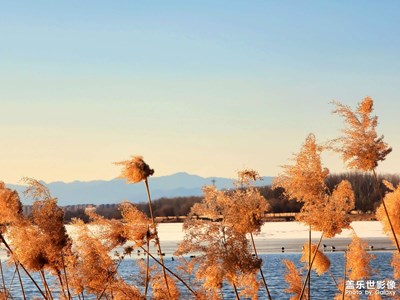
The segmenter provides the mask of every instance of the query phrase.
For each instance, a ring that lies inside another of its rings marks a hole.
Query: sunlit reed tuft
[[[19,221],[22,217],[22,204],[19,197],[17,192],[10,189],[6,188],[4,183],[0,181],[0,232],[2,232],[2,227]]]
[[[394,278],[396,279],[400,279],[400,254],[396,252],[394,254],[393,252],[393,257],[391,263],[392,268],[393,266],[394,274]]]
[[[306,203],[312,203],[322,197],[327,188],[325,181],[329,173],[328,169],[322,167],[321,159],[320,157],[323,147],[317,144],[315,136],[309,133],[299,153],[293,156],[294,165],[287,165],[283,166],[283,173],[276,178],[273,183],[273,187],[282,187],[286,196],[293,199]]]
[[[203,189],[204,195],[203,201],[194,205],[183,227],[185,232],[184,240],[179,245],[176,255],[182,255],[192,253],[201,253],[191,260],[197,266],[195,270],[196,278],[203,282],[203,287],[212,298],[216,298],[225,279],[234,289],[237,294],[240,287],[246,294],[254,299],[255,295],[250,293],[250,289],[259,288],[259,283],[255,279],[261,265],[261,259],[252,256],[250,244],[245,235],[249,233],[258,233],[263,222],[262,218],[267,207],[266,200],[259,194],[258,190],[252,187],[236,189],[232,191],[219,191],[213,186],[208,186]]]
[[[120,177],[118,178],[124,178],[130,183],[136,183],[146,179],[150,176],[154,174],[154,170],[150,168],[148,164],[144,162],[143,157],[141,156],[132,156],[132,159],[119,162],[117,162],[114,164],[123,166]]]
[[[313,264],[312,269],[314,269],[318,275],[321,275],[330,269],[330,261],[328,257],[318,249],[316,253],[316,256]],[[308,264],[309,262],[309,252],[311,249],[311,253],[314,253],[316,249],[316,245],[312,244],[310,250],[308,242],[307,244],[306,242],[303,247],[302,256],[300,260]]]
[[[350,210],[354,208],[354,195],[349,181],[343,181],[335,187],[334,192],[330,193],[325,182],[329,173],[328,169],[322,167],[321,158],[322,147],[317,144],[314,134],[309,134],[299,153],[295,155],[294,160],[295,164],[283,166],[284,172],[277,177],[274,181],[274,188],[280,187],[284,188],[284,192],[289,198],[293,198],[303,203],[302,209],[297,217],[298,220],[307,224],[314,230],[323,232],[325,236],[329,238],[334,236],[339,233],[344,229],[349,227],[350,220],[347,214]]]
[[[348,247],[348,251],[346,253],[346,263],[348,278],[351,280],[357,280],[368,279],[371,275],[372,271],[370,263],[375,257],[374,255],[367,253],[368,244],[355,235],[353,235],[352,240]]]
[[[378,123],[378,117],[371,115],[373,110],[373,101],[371,97],[366,97],[358,105],[354,112],[350,107],[337,102],[333,102],[336,106],[334,112],[343,117],[346,126],[343,130],[343,136],[335,140],[334,141],[334,149],[341,153],[343,159],[347,164],[349,168],[354,168],[359,170],[368,171],[375,169],[380,161],[383,161],[392,150],[383,140],[383,136],[378,137],[376,130]]]
[[[303,284],[301,276],[298,271],[293,262],[289,260],[285,259],[282,260],[282,261],[286,268],[285,280],[286,282],[289,286],[284,292],[295,295],[291,296],[290,300],[296,300],[299,298],[302,288]],[[306,293],[303,295],[307,295],[307,291]]]
[[[388,214],[390,218],[393,229],[398,239],[400,239],[400,185],[395,188],[390,182],[384,181],[385,184],[389,191],[385,196],[384,199],[387,209]],[[393,236],[391,228],[388,219],[387,215],[383,206],[383,204],[381,204],[376,211],[376,215],[377,219],[381,221],[383,224],[385,232],[387,232],[390,238],[393,240]]]
[[[151,284],[152,286],[152,299],[157,300],[162,300],[166,299],[173,300],[178,300],[180,294],[175,282],[168,274],[167,276],[168,286],[168,290],[167,288],[164,279],[163,275],[161,272],[157,272],[152,278]]]

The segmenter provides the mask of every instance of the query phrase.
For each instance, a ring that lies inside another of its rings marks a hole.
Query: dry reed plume
[[[321,152],[325,149],[317,144],[315,135],[309,134],[299,153],[294,155],[294,164],[283,166],[284,172],[275,179],[273,184],[274,188],[280,187],[284,188],[286,196],[290,198],[295,199],[303,204],[300,212],[296,218],[310,227],[308,254],[308,270],[299,299],[301,299],[306,289],[306,284],[309,283],[308,293],[311,291],[309,277],[314,262],[317,256],[319,244],[324,236],[330,238],[338,234],[345,228],[349,227],[350,221],[347,214],[354,206],[354,195],[350,183],[346,181],[342,181],[337,185],[331,194],[325,182],[329,173],[328,169],[322,167],[321,158]],[[311,229],[322,232],[318,245],[312,253],[311,251]],[[311,298],[310,293],[307,298]]]
[[[370,277],[372,272],[370,265],[371,260],[375,259],[374,255],[367,253],[368,244],[355,235],[353,235],[352,241],[348,247],[348,251],[346,252],[347,270],[348,278],[351,280],[357,280],[366,279]]]
[[[302,283],[302,278],[299,272],[292,261],[283,258],[282,263],[285,265],[286,269],[285,280],[289,286],[285,291],[285,292],[290,294],[294,294],[290,299],[290,300],[294,300],[299,299],[300,296],[302,291],[303,281]],[[308,299],[308,297],[305,298]]]
[[[152,299],[157,300],[161,300],[168,299],[175,300],[179,299],[180,294],[178,288],[175,283],[175,281],[170,277],[172,276],[167,275],[168,284],[168,288],[167,290],[167,285],[165,283],[164,278],[162,273],[158,273],[153,276],[151,283],[152,287],[153,294],[152,292]]]
[[[343,131],[344,135],[334,141],[334,149],[340,153],[341,153],[343,161],[346,162],[349,168],[366,171],[371,171],[377,167],[379,162],[384,160],[386,157],[392,150],[383,140],[383,136],[378,137],[376,130],[378,124],[378,120],[377,116],[372,116],[373,106],[373,99],[367,96],[357,107],[353,113],[351,108],[338,102],[333,102],[336,106],[334,112],[344,118],[345,128]]]
[[[70,297],[64,263],[64,253],[67,252],[71,243],[65,229],[63,220],[64,214],[61,208],[57,207],[57,200],[51,197],[47,188],[36,180],[32,179],[24,179],[28,184],[25,194],[35,200],[32,207],[32,219],[28,219],[19,213],[15,216],[13,225],[8,230],[10,234],[8,247],[5,241],[3,241],[12,255],[11,259],[14,264],[21,266],[30,278],[29,272],[39,272],[45,289],[45,293],[34,283],[45,298],[53,298],[44,273],[45,270],[50,271],[52,275],[57,276],[64,297]],[[22,282],[20,280],[23,297],[25,298]]]
[[[123,167],[121,173],[119,177],[125,179],[129,183],[137,183],[145,180],[150,176],[154,174],[154,170],[150,168],[148,164],[145,163],[142,156],[132,156],[132,159],[114,163]]]
[[[390,192],[385,195],[384,200],[387,209],[388,215],[386,214],[385,209],[382,203],[376,211],[376,215],[377,219],[383,223],[385,232],[387,232],[391,239],[395,242],[391,227],[392,226],[394,232],[398,240],[400,237],[400,186],[395,187],[390,183],[384,180],[384,183]],[[389,217],[391,221],[391,225],[389,222]]]
[[[345,275],[338,286],[339,292],[334,299],[337,300],[345,299],[346,300],[355,300],[360,299],[360,295],[353,293],[346,293],[346,280],[348,279],[354,282],[362,280],[367,280],[371,276],[373,271],[370,265],[371,261],[376,258],[374,255],[367,253],[368,244],[360,239],[356,234],[353,234],[352,241],[348,246],[348,248],[345,254]],[[379,295],[372,294],[374,295],[369,296],[368,299],[381,299]]]
[[[65,228],[63,219],[65,214],[62,209],[57,206],[57,199],[51,197],[49,190],[44,185],[33,179],[24,179],[28,184],[25,194],[35,200],[32,207],[32,223],[26,219],[15,226],[15,230],[11,230],[11,243],[15,248],[14,255],[29,268],[32,264],[32,270],[37,270],[46,268],[58,274],[63,268],[62,257],[59,255],[64,251],[68,251],[67,247],[70,246],[70,241]],[[27,251],[25,243],[32,243],[31,251]],[[28,252],[32,255],[30,258]]]
[[[337,102],[332,102],[337,106],[334,112],[340,115],[344,119],[345,129],[343,129],[343,136],[333,140],[331,144],[333,149],[341,154],[343,160],[348,167],[367,172],[371,170],[374,176],[376,190],[379,192],[384,212],[386,216],[393,238],[395,244],[400,254],[400,245],[392,224],[393,220],[389,217],[389,211],[386,206],[385,200],[379,189],[379,184],[376,173],[376,168],[381,160],[382,162],[392,150],[383,140],[383,135],[379,137],[376,131],[378,120],[377,116],[372,116],[373,108],[373,100],[369,97],[365,97],[358,105],[354,112],[350,107]],[[395,216],[399,220],[399,215]]]
[[[330,238],[340,233],[342,229],[349,228],[350,221],[347,213],[354,208],[354,195],[349,181],[343,181],[337,185],[332,193],[329,192],[325,182],[329,173],[328,169],[322,167],[321,158],[321,153],[324,147],[317,145],[314,134],[309,134],[299,153],[294,156],[295,165],[285,165],[283,174],[280,174],[274,181],[273,185],[275,188],[280,187],[284,188],[287,197],[294,199],[304,204],[299,215],[297,216],[298,220],[310,226],[314,230],[323,232],[324,236]]]
[[[0,234],[5,228],[5,227],[19,222],[22,217],[22,204],[18,195],[16,191],[12,191],[11,189],[6,188],[4,183],[0,181]]]
[[[34,179],[25,179],[29,185],[25,194],[32,197],[35,201],[32,207],[32,218],[26,218],[21,213],[21,205],[17,193],[5,188],[1,184],[0,197],[0,203],[5,209],[1,210],[0,217],[2,228],[9,233],[9,245],[5,240],[1,240],[9,247],[11,259],[15,264],[17,271],[19,266],[23,267],[26,272],[38,272],[43,282],[44,291],[36,284],[44,299],[53,299],[55,296],[52,291],[54,287],[50,287],[47,282],[45,269],[58,279],[58,289],[62,292],[56,296],[61,299],[83,298],[84,293],[95,295],[99,299],[104,297],[108,299],[112,295],[113,299],[121,300],[128,299],[145,299],[139,289],[123,281],[118,274],[118,267],[123,257],[113,260],[108,253],[116,247],[122,245],[129,241],[135,243],[136,247],[143,245],[145,240],[154,237],[151,220],[129,203],[121,203],[121,213],[124,221],[106,220],[95,213],[93,209],[88,209],[87,213],[93,221],[88,225],[79,220],[75,220],[73,224],[76,228],[74,243],[67,235],[63,221],[64,213],[46,187]],[[20,286],[25,300],[25,296],[22,281]]]
[[[310,250],[313,254],[316,250],[316,254],[314,262],[312,267],[316,272],[319,275],[321,275],[329,270],[330,266],[330,261],[327,256],[318,249],[319,250],[317,250],[317,246],[313,244],[311,245],[311,249],[309,249],[309,245],[307,242],[303,247],[302,256],[300,260],[301,261],[307,263],[309,263],[309,256]]]
[[[274,179],[273,186],[276,187],[283,187],[285,195],[298,201],[306,203],[304,205],[312,204],[323,197],[327,189],[325,181],[330,171],[326,168],[322,168],[322,165],[320,155],[323,150],[323,147],[317,144],[315,136],[309,133],[299,153],[293,156],[294,165],[287,165],[283,166],[284,172]]]
[[[393,253],[393,257],[392,259],[391,266],[393,267],[394,271],[394,278],[396,279],[400,279],[400,254],[398,253]]]
[[[258,299],[257,292],[259,288],[259,283],[256,278],[256,273],[260,270],[261,260],[257,257],[252,255],[251,246],[245,235],[250,234],[257,234],[260,230],[265,212],[268,208],[265,198],[261,196],[259,192],[250,182],[258,178],[258,172],[246,170],[248,171],[239,173],[238,188],[232,191],[218,191],[214,186],[208,186],[203,189],[205,199],[200,203],[195,204],[192,208],[188,218],[184,224],[185,239],[179,245],[176,255],[182,255],[192,253],[201,253],[200,257],[196,256],[190,263],[197,266],[195,269],[196,279],[202,282],[204,292],[211,299],[219,299],[219,295],[224,279],[232,286],[238,298],[239,296],[238,288],[243,288],[242,294],[253,299]]]
[[[77,227],[78,235],[73,249],[73,253],[76,259],[72,261],[70,273],[71,275],[71,285],[77,294],[87,291],[98,296],[102,294],[105,289],[107,295],[107,291],[115,280],[116,265],[109,255],[110,248],[94,235],[82,221],[76,221],[73,225]]]
[[[265,212],[269,211],[270,207],[267,201],[253,184],[257,180],[262,179],[255,170],[246,170],[238,173],[238,179],[236,183],[236,189],[230,192],[225,192],[225,196],[223,201],[226,201],[224,209],[224,221],[236,231],[244,234],[248,233],[257,234],[261,231],[261,226],[265,223],[264,216]]]

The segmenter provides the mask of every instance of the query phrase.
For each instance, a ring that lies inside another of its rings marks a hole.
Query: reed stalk
[[[3,270],[2,265],[1,258],[0,261],[0,269],[2,281],[4,296],[6,300],[7,298],[7,290],[5,282]]]
[[[146,177],[144,181],[145,183],[148,199],[150,215],[155,232],[155,240],[158,250],[162,268],[165,282],[168,292],[170,299],[171,295],[169,286],[166,273],[166,268],[164,264],[162,253],[162,251],[159,238],[153,213],[152,203],[150,193],[149,187],[148,180]]]
[[[41,276],[46,293],[47,293],[51,300],[53,300],[53,297],[49,287],[47,281],[45,277],[45,274],[43,270],[39,270],[41,271],[39,272]]]
[[[263,283],[265,287],[268,297],[269,300],[272,300],[269,290],[268,286],[267,285],[266,280],[263,273],[261,265],[259,269],[260,270],[261,278],[262,276]],[[258,255],[256,247],[253,236],[253,235],[250,231],[250,235],[252,243],[252,244],[256,258],[258,259]]]
[[[12,291],[12,286],[17,272],[16,268],[15,268],[12,278],[9,285],[8,290],[9,291],[8,293],[10,296],[11,289]]]
[[[19,271],[18,262],[17,263],[14,259],[14,263],[16,267],[16,270],[17,272],[20,285],[22,294],[23,295],[23,299],[26,300],[25,290],[24,289],[20,273]],[[47,299],[46,297],[45,299]]]
[[[311,239],[312,235],[311,230],[311,224],[309,227],[309,249],[308,253],[309,251],[309,256],[308,260],[309,264],[308,268],[311,269]],[[308,283],[308,299],[311,299],[311,278],[309,278]]]
[[[149,256],[157,263],[162,266],[164,266],[165,270],[167,271],[184,285],[196,298],[196,293],[180,276],[175,273],[170,269],[164,265],[163,264],[162,262],[158,260],[149,252],[142,246],[138,246],[146,253],[148,253]]]
[[[232,282],[233,287],[234,289],[235,295],[237,300],[241,300],[240,299],[237,288],[234,282]]]
[[[342,296],[342,300],[346,299],[345,298],[346,282],[346,277],[347,273],[346,275],[347,261],[347,257],[346,253],[347,253],[345,250],[344,257],[344,274],[343,285]]]
[[[304,281],[300,295],[298,299],[298,300],[302,300],[302,298],[304,294],[305,288],[310,277],[311,272],[311,268],[313,264],[315,259],[318,252],[319,247],[321,243],[322,239],[324,235],[323,231],[321,235],[321,236],[314,252],[313,255],[311,262],[309,266],[305,281]]]
[[[20,279],[20,274],[18,269],[18,265],[20,265],[24,271],[41,294],[44,298],[45,299],[47,299],[46,295],[44,293],[37,283],[26,269],[23,264],[22,264],[19,262],[14,258],[13,258],[16,265],[18,274],[21,284],[22,284],[21,277]],[[0,242],[2,242],[10,253],[12,256],[13,254],[13,252],[11,248],[8,244],[1,233],[0,234]],[[26,299],[24,294],[24,299]],[[22,290],[23,290],[23,286],[22,285]]]
[[[338,288],[338,284],[330,268],[329,267],[328,271],[337,288]]]
[[[145,287],[145,297],[147,297],[148,288],[149,284],[149,263],[150,261],[148,253],[149,253],[149,240],[147,236],[146,238],[146,246],[147,250],[146,257],[146,270]],[[148,230],[149,232],[149,227]]]
[[[67,296],[65,292],[64,284],[63,284],[61,276],[61,273],[58,269],[57,272],[57,276],[61,289],[62,292],[64,297],[68,297]]]
[[[69,284],[66,268],[65,263],[64,257],[64,253],[62,253],[62,265],[64,273],[65,280],[66,286],[68,297],[69,300],[73,299],[72,298],[70,293]]]

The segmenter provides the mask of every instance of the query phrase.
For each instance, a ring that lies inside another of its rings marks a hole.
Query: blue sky
[[[217,1],[35,1],[0,1],[0,103],[2,111],[0,122],[0,179],[14,184],[23,176],[52,181],[110,179],[118,176],[119,170],[112,162],[126,159],[132,154],[141,154],[156,171],[156,175],[165,175],[181,171],[207,176],[234,177],[237,170],[247,167],[256,169],[263,175],[278,175],[281,165],[288,163],[292,153],[297,152],[308,133],[313,132],[321,142],[338,136],[341,125],[339,118],[331,114],[330,100],[338,100],[354,107],[367,94],[375,100],[375,112],[379,117],[379,131],[394,149],[378,170],[386,172],[397,172],[400,161],[400,135],[398,131],[400,103],[400,23],[398,19],[400,3],[395,1]],[[324,164],[333,171],[343,171],[343,165],[333,153],[324,156]]]

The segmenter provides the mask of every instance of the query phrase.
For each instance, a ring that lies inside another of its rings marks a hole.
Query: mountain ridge
[[[60,206],[83,204],[110,204],[119,203],[124,200],[128,200],[137,203],[147,201],[147,194],[143,183],[131,184],[126,183],[125,179],[117,178],[109,180],[77,181],[67,182],[57,181],[48,183],[39,181],[48,187],[52,196],[58,199],[58,202]],[[234,179],[221,177],[204,177],[184,172],[179,172],[169,175],[149,178],[149,183],[152,199],[158,199],[163,197],[198,196],[202,195],[202,186],[213,184],[214,179],[217,189],[228,189],[234,187]],[[22,194],[26,187],[25,185],[6,184],[6,186],[18,192],[24,205],[30,205],[33,201]],[[273,177],[265,176],[262,181],[257,182],[257,186],[267,185],[271,184]]]

